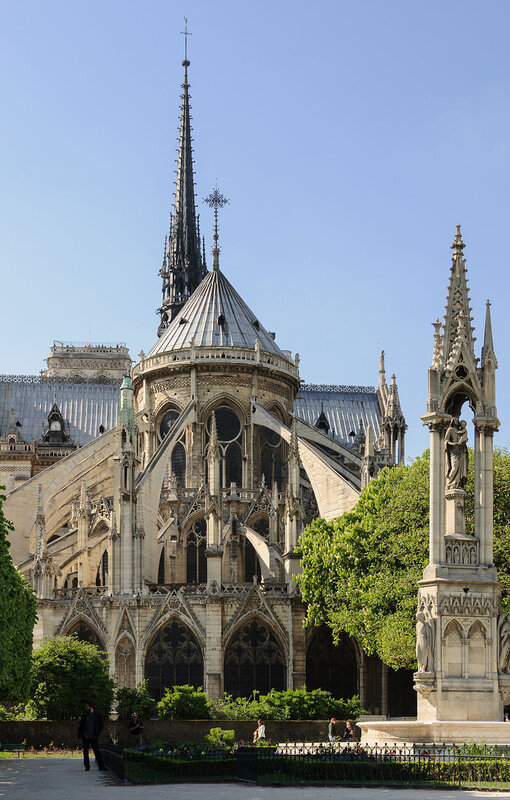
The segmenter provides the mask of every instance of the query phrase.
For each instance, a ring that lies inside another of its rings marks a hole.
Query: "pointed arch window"
[[[107,549],[105,549],[100,560],[97,570],[96,574],[96,578],[95,582],[96,586],[108,586],[108,553]]]
[[[255,619],[240,628],[234,636],[227,648],[224,663],[225,691],[236,697],[247,697],[251,695],[254,689],[267,694],[271,689],[284,690],[286,686],[285,656],[278,641],[267,625]]]
[[[184,445],[181,441],[177,442],[172,451],[171,462],[171,470],[177,479],[178,486],[184,487],[186,474],[186,453]]]
[[[282,466],[280,450],[279,446],[274,448],[264,444],[261,451],[261,470],[265,480],[266,485],[270,488],[272,488],[275,482],[280,489],[282,484]]]
[[[159,437],[161,441],[167,436],[180,414],[180,412],[176,407],[172,407],[167,409],[160,421],[159,426]]]
[[[354,641],[345,634],[341,635],[338,643],[334,644],[329,627],[321,626],[310,631],[306,655],[306,686],[310,689],[323,689],[329,691],[335,698],[350,697],[358,693],[358,665]]]
[[[158,567],[158,576],[157,580],[158,584],[165,584],[165,547],[163,546],[161,550],[159,562]]]
[[[261,581],[261,571],[259,559],[255,550],[251,542],[244,538],[244,574],[245,582],[252,582],[255,577],[258,583]]]
[[[194,522],[188,533],[186,551],[186,561],[187,583],[198,584],[207,582],[206,538],[206,520],[203,518]]]
[[[225,452],[225,486],[228,487],[233,483],[237,486],[242,486],[242,453],[241,448],[237,442],[230,443]]]
[[[216,421],[217,434],[220,451],[220,484],[222,488],[228,488],[233,482],[240,488],[243,483],[243,431],[241,421],[233,409],[226,405],[221,405],[214,410]],[[207,443],[209,439],[212,415],[208,416],[206,427]],[[206,476],[208,473],[208,466],[206,458]]]
[[[145,667],[145,671],[149,684],[149,690],[152,696],[157,700],[161,698],[166,688],[171,686],[188,684],[198,687],[203,685],[203,659],[201,650],[195,637],[188,627],[174,620],[162,628],[157,634],[147,652]]]

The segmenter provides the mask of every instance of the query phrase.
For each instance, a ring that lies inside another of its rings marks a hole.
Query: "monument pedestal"
[[[470,742],[475,742],[481,744],[510,744],[510,724],[506,722],[446,720],[437,721],[399,720],[371,721],[363,722],[361,718],[356,724],[361,731],[361,743],[372,746],[376,745],[383,746],[430,743],[441,744],[460,744]]]

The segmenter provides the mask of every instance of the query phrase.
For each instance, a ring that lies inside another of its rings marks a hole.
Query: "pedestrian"
[[[99,770],[105,770],[106,768],[103,761],[98,742],[98,738],[103,728],[103,721],[100,713],[94,710],[94,704],[91,702],[86,702],[84,708],[84,712],[80,720],[78,731],[78,738],[82,738],[83,748],[84,766],[86,771],[90,771],[89,748],[92,747],[97,765]]]
[[[137,712],[133,712],[128,726],[129,732],[133,735],[135,742],[137,746],[141,747],[143,743],[142,738],[143,730],[144,728],[142,720],[137,717]]]
[[[257,728],[254,732],[253,737],[253,743],[256,743],[261,740],[265,740],[266,736],[265,731],[265,726],[263,720],[259,718]]]
[[[336,719],[333,717],[330,722],[328,726],[328,738],[330,743],[334,743],[336,740]]]
[[[346,726],[343,737],[344,741],[352,742],[354,737],[354,732],[350,721],[346,721]]]

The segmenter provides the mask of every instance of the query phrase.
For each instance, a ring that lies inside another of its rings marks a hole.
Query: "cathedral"
[[[186,683],[203,686],[213,700],[225,691],[237,696],[283,688],[326,688],[339,698],[359,694],[362,707],[378,715],[414,713],[410,674],[393,673],[346,635],[335,646],[327,629],[303,627],[306,612],[294,580],[300,565],[295,549],[302,530],[316,516],[332,519],[353,507],[361,490],[382,467],[404,462],[405,424],[394,374],[387,383],[383,352],[376,386],[306,385],[299,378],[299,356],[281,347],[229,281],[220,266],[218,213],[225,201],[217,187],[207,199],[214,212],[212,263],[208,271],[197,217],[191,136],[188,72],[191,62],[184,58],[175,200],[161,268],[162,291],[154,347],[133,366],[125,343],[94,345],[54,341],[41,376],[0,376],[0,482],[6,486],[5,515],[15,524],[11,542],[13,559],[37,592],[38,618],[34,636],[36,646],[46,636],[74,633],[106,651],[118,685],[132,686],[147,678],[152,695],[158,700],[168,686]]]

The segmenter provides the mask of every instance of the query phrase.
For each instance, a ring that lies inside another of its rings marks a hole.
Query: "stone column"
[[[221,639],[222,635],[222,602],[220,597],[208,596],[206,603],[206,644],[204,656],[204,672],[205,690],[211,700],[215,700],[222,694],[223,688],[222,682],[223,670],[223,651]]]
[[[429,545],[430,551],[430,565],[438,565],[442,559],[442,539],[441,516],[443,497],[443,488],[441,479],[442,471],[442,441],[441,430],[438,425],[430,425],[430,541]]]

